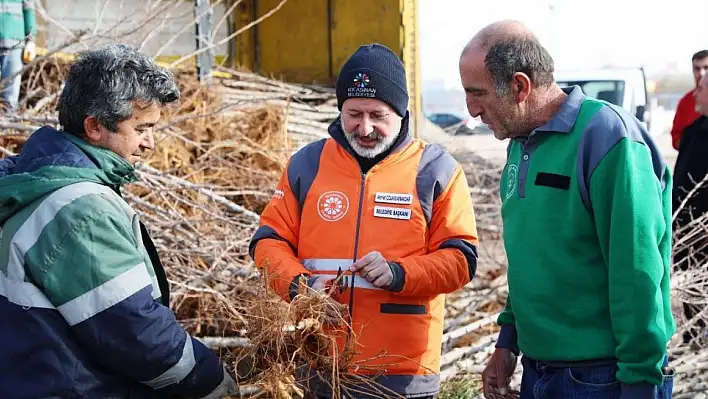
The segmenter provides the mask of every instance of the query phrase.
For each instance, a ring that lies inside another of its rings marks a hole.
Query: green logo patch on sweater
[[[516,164],[512,164],[508,166],[506,173],[506,188],[505,199],[511,198],[515,192],[516,187],[518,178],[518,168]]]

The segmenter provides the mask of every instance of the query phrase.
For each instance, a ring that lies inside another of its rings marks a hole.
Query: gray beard
[[[390,136],[382,137],[380,138],[374,147],[363,147],[357,142],[356,137],[359,134],[355,132],[347,132],[340,120],[340,125],[346,139],[356,154],[364,158],[372,159],[382,154],[391,148],[398,136],[398,134]]]

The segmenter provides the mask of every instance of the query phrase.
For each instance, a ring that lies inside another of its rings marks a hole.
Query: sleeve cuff
[[[389,262],[388,263],[390,268],[393,275],[393,279],[391,283],[386,289],[393,292],[399,292],[403,289],[405,282],[405,272],[401,265],[395,262]]]
[[[628,384],[622,383],[621,388],[621,399],[636,399],[653,398],[655,397],[656,387],[655,385],[648,383],[644,383]]]
[[[300,275],[295,276],[292,281],[289,288],[289,298],[291,302],[299,293],[299,284],[300,278],[304,277],[308,277],[307,276],[303,274],[298,274]],[[309,280],[308,279],[308,286],[312,287],[311,286],[311,284]]]
[[[502,348],[510,350],[517,355],[519,354],[518,341],[517,331],[515,326],[511,324],[503,324],[500,331],[495,348]]]

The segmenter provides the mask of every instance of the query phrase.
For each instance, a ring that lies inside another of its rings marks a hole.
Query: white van
[[[562,87],[576,85],[580,86],[585,95],[612,103],[621,107],[630,112],[650,130],[650,104],[645,73],[642,67],[637,68],[615,68],[580,70],[568,70],[556,71],[555,80]]]

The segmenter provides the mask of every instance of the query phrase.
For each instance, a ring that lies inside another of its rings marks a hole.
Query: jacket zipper
[[[353,262],[357,262],[358,254],[359,237],[363,205],[364,196],[366,181],[366,174],[362,173],[361,183],[356,226],[354,247]],[[351,274],[349,305],[349,316],[350,324],[353,324],[353,311],[354,299],[355,277],[355,272]],[[348,348],[352,332],[350,327],[347,333],[347,339],[345,348]]]

